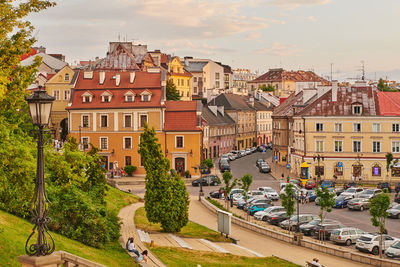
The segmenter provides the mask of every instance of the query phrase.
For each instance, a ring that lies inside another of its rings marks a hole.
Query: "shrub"
[[[126,173],[130,176],[132,176],[132,173],[136,171],[137,167],[136,166],[128,165],[127,164],[124,169]]]

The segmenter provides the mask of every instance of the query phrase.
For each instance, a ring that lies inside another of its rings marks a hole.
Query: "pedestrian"
[[[301,191],[301,195],[300,196],[301,200],[301,204],[304,204],[305,202],[305,196],[303,191]]]
[[[312,262],[313,265],[318,267],[322,267],[324,266],[319,263],[319,259],[315,258],[314,258]]]
[[[290,181],[290,178],[288,174],[287,179],[287,183],[291,182]]]
[[[148,252],[149,251],[145,250],[138,256],[137,263],[139,263],[143,262],[147,263],[148,256]]]
[[[307,191],[306,193],[306,197],[305,195],[306,201],[306,203],[309,203],[309,195]]]
[[[133,252],[139,257],[140,257],[140,253],[138,251],[135,247],[134,243],[134,239],[135,238],[131,237],[129,238],[128,239],[128,240],[126,244],[126,247],[129,252]]]

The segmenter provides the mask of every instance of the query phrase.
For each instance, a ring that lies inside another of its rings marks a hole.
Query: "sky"
[[[227,64],[235,68],[248,68],[261,74],[272,68],[281,67],[288,70],[313,70],[322,76],[330,76],[332,71],[334,79],[358,78],[361,74],[361,65],[363,60],[367,78],[372,79],[379,78],[400,79],[400,0],[208,0],[56,0],[57,6],[28,17],[35,27],[34,34],[38,40],[37,45],[46,47],[48,53],[61,53],[65,55],[68,62],[92,59],[105,56],[110,41],[132,41],[137,44],[147,44],[149,50],[159,49],[163,52],[177,56],[190,56],[210,59]]]

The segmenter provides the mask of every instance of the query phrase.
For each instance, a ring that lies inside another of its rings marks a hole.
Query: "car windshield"
[[[400,204],[396,205],[391,208],[394,209],[400,210]]]
[[[371,238],[372,237],[362,236],[358,239],[361,241],[370,241],[373,239]]]
[[[320,221],[319,219],[315,219],[317,220],[313,220],[308,223],[308,224],[313,225],[318,225]]]
[[[354,188],[350,188],[345,191],[349,193],[353,193],[357,190]]]
[[[331,234],[334,235],[340,235],[341,231],[339,230],[333,230]]]
[[[252,192],[252,195],[256,196],[257,195],[263,195],[263,192],[259,191],[255,191],[257,192]]]
[[[400,249],[400,241],[396,241],[396,243],[395,241],[391,247],[398,249]]]
[[[263,190],[266,192],[275,192],[275,190],[271,188],[268,188]]]
[[[368,189],[364,191],[363,194],[373,194],[374,192],[374,190],[370,189]]]
[[[338,196],[336,199],[336,201],[343,201],[347,198],[344,196]]]

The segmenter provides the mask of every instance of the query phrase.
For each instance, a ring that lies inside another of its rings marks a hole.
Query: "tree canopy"
[[[180,100],[181,97],[180,97],[179,93],[176,88],[176,86],[173,82],[172,79],[170,79],[167,81],[166,90],[166,96],[167,100]]]
[[[275,90],[275,88],[271,85],[262,85],[258,87],[260,88],[258,89],[260,89],[265,92],[274,92]]]
[[[399,90],[393,89],[385,83],[385,81],[381,78],[380,78],[377,85],[378,90],[383,91],[392,92],[396,92]]]

